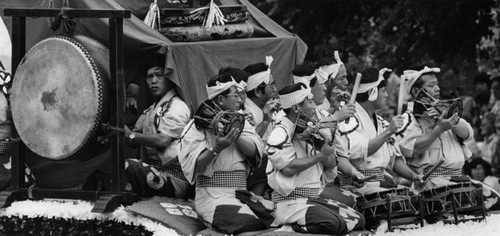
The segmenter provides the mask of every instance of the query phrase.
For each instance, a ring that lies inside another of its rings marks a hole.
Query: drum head
[[[234,128],[238,130],[238,137],[240,136],[244,128],[245,122],[245,120],[244,115],[239,113],[226,113],[224,116],[225,120],[228,120],[228,123],[222,124],[224,125],[223,134],[221,135],[225,136],[226,135]]]
[[[99,71],[101,67],[81,43],[70,38],[59,36],[43,40],[30,49],[21,62],[16,72],[12,88],[12,115],[15,126],[22,140],[30,150],[43,157],[55,160],[64,159],[75,154],[92,139],[101,122],[104,103],[106,99],[103,94],[104,89],[103,80],[107,80],[107,74]]]
[[[208,100],[205,100],[200,104],[195,113],[194,118],[194,122],[197,128],[200,129],[212,129],[211,125],[212,125],[213,120],[217,113],[220,112],[220,108],[218,106],[214,105],[212,101]],[[214,129],[211,131],[215,133]]]
[[[194,122],[197,128],[207,130],[211,132],[212,134],[217,135],[222,131],[221,135],[224,136],[230,132],[232,128],[236,128],[238,131],[238,137],[243,130],[245,124],[245,120],[244,115],[236,112],[230,112],[224,111],[210,100],[206,100],[198,107],[195,113],[194,118]]]
[[[448,109],[448,111],[445,117],[447,119],[452,116],[456,113],[458,114],[458,117],[462,117],[463,107],[463,102],[461,99],[457,99],[453,101],[453,102]]]

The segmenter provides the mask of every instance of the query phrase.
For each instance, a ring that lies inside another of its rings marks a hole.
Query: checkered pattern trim
[[[380,167],[376,168],[367,170],[357,170],[361,173],[367,177],[375,175],[378,177],[375,179],[369,180],[369,182],[373,182],[382,181],[384,180],[384,169]],[[351,176],[344,174],[343,174],[339,176],[340,178],[340,184],[341,186],[345,186],[352,185],[352,184],[355,179]]]
[[[278,193],[275,191],[273,191],[272,196],[272,201],[275,202],[280,202],[290,200],[294,200],[300,198],[310,198],[315,199],[319,198],[319,188],[296,188],[287,196],[283,196]]]
[[[429,179],[435,178],[441,176],[462,176],[462,170],[460,169],[455,169],[442,167],[438,167],[438,169],[430,175]],[[433,166],[429,166],[424,169],[424,174],[428,172],[432,167]]]
[[[162,160],[149,159],[148,158],[147,163],[152,166],[156,169],[161,172],[164,172],[170,174],[179,179],[187,182],[187,180],[180,166],[181,165],[175,164],[163,165],[161,161]]]
[[[0,140],[0,153],[5,153],[10,154],[13,144],[11,141],[2,140],[1,142]]]
[[[197,181],[197,187],[208,187],[223,188],[246,189],[247,185],[247,175],[246,171],[215,171],[212,176],[213,177],[209,177],[202,175],[203,176],[198,176]]]

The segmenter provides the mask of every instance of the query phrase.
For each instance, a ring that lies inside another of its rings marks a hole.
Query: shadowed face
[[[306,98],[302,103],[298,105],[298,108],[300,112],[309,117],[313,117],[314,113],[315,115],[315,110],[316,106],[313,99]]]
[[[273,75],[270,75],[270,79],[269,84],[266,85],[264,90],[263,99],[263,100],[267,102],[269,100],[277,97],[277,89],[276,84],[272,76]]]
[[[231,87],[229,93],[225,95],[222,95],[218,96],[218,101],[219,105],[222,109],[222,110],[235,112],[240,107],[241,103],[241,99],[237,91],[237,90],[236,86],[232,86],[234,87]]]
[[[382,88],[378,88],[378,94],[377,98],[374,102],[375,105],[377,109],[385,108],[383,107],[386,105],[388,94],[386,90],[386,87],[380,87]]]
[[[471,169],[471,175],[472,179],[480,181],[483,181],[486,176],[485,175],[485,170],[482,164],[478,164],[476,167],[472,168]]]
[[[500,83],[498,81],[494,81],[492,84],[491,88],[491,92],[494,96],[496,99],[500,99]]]
[[[325,84],[320,84],[317,80],[315,84],[312,88],[311,86],[311,92],[313,95],[313,99],[315,104],[317,105],[321,105],[324,101],[326,93],[326,88]]]
[[[333,79],[332,77],[331,84],[328,86],[332,88],[337,88],[341,90],[346,90],[348,85],[347,74],[347,73],[346,69],[344,65],[341,65],[337,74]]]
[[[148,69],[147,73],[147,77],[146,81],[149,89],[155,99],[160,99],[172,88],[168,88],[168,79],[164,76],[164,72],[162,67],[156,66],[149,69]]]
[[[480,131],[481,129],[481,134],[483,137],[487,137],[495,131],[495,126],[494,122],[486,117],[482,117],[484,118],[481,120]]]
[[[427,75],[422,75],[420,79],[424,80],[424,82],[422,86],[422,89],[426,89],[424,90],[432,97],[436,99],[439,99],[440,97],[440,90],[439,83],[437,77],[433,74],[425,74]],[[416,95],[417,94],[413,95],[416,96]]]

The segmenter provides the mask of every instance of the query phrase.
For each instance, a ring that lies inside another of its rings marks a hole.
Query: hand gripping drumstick
[[[113,131],[121,133],[125,133],[125,129],[123,128],[121,128],[107,124],[102,124],[102,128],[106,131]]]
[[[433,172],[435,172],[439,166],[440,167],[444,162],[444,161],[445,160],[441,159],[436,163],[435,163],[433,167],[422,177],[423,180],[427,180]]]
[[[357,188],[361,188],[365,183],[373,179],[375,179],[378,177],[375,175],[371,175],[373,176],[369,176],[362,179],[356,180],[352,182],[352,185]]]
[[[359,86],[362,75],[361,73],[357,73],[356,76],[354,85],[350,99],[350,104],[354,104],[356,100],[357,93]],[[345,121],[346,124],[349,124],[350,117],[349,119],[348,117]]]
[[[362,183],[367,182],[373,179],[376,179],[377,177],[376,175],[372,175],[367,177],[366,177],[362,179],[356,180],[356,182]]]
[[[405,87],[403,75],[402,74],[400,81],[399,92],[397,108],[397,115],[401,115],[402,114],[403,102],[405,94]]]

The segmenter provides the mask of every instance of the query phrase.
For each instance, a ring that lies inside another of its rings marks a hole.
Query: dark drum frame
[[[26,52],[26,17],[55,17],[62,12],[66,15],[75,18],[107,18],[109,22],[110,71],[111,79],[110,114],[110,124],[117,127],[124,127],[124,99],[125,95],[124,84],[123,19],[131,17],[131,10],[104,10],[63,8],[59,9],[21,8],[4,8],[4,16],[12,16],[12,79],[19,64]],[[48,198],[73,199],[79,199],[96,202],[92,212],[111,212],[121,205],[133,204],[139,198],[133,193],[125,192],[124,135],[116,135],[111,138],[112,184],[111,191],[107,192],[101,191],[63,190],[52,189],[26,188],[24,180],[25,153],[26,147],[21,141],[12,149],[12,169],[11,188],[0,193],[0,207],[8,207],[13,202],[18,200]]]

